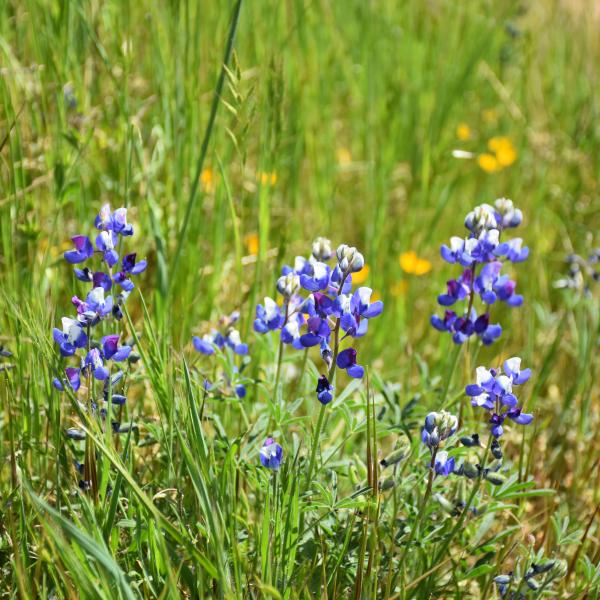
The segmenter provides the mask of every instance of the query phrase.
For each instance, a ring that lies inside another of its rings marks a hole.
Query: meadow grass
[[[524,586],[527,597],[594,598],[599,596],[600,405],[598,381],[600,326],[598,291],[555,290],[567,253],[586,254],[598,244],[600,161],[600,17],[591,2],[423,2],[305,0],[194,2],[5,0],[0,7],[0,344],[12,355],[0,358],[0,598],[499,598],[495,577],[514,571],[513,587],[533,562],[556,561],[535,590]],[[127,207],[136,232],[130,245],[149,265],[127,303],[120,329],[141,359],[127,368],[127,400],[119,419],[137,426],[119,437],[102,431],[70,392],[60,395],[51,383],[65,366],[51,337],[62,316],[72,314],[71,296],[82,289],[62,257],[74,234],[91,235],[94,217],[104,202]],[[297,255],[308,256],[312,240],[319,235],[360,248],[369,267],[366,280],[386,306],[357,347],[368,374],[360,383],[337,372],[335,401],[322,410],[314,391],[322,362],[318,352],[281,351],[276,335],[257,336],[252,329],[256,304],[273,295],[279,270]],[[462,231],[464,216],[473,206],[506,195],[525,213],[519,234],[532,251],[528,260],[513,269],[525,306],[498,312],[504,334],[493,346],[457,345],[429,325],[438,295],[454,272],[439,256],[439,245]],[[512,426],[504,438],[506,479],[501,485],[455,477],[428,479],[429,454],[419,438],[425,414],[444,408],[462,416],[462,432],[484,431],[485,422],[463,394],[478,365],[495,365],[516,354],[534,373],[519,396],[535,419],[529,427]],[[250,345],[249,361],[224,353],[209,358],[195,352],[190,339],[233,310],[240,310],[240,337]],[[206,395],[202,383],[222,371],[235,377],[238,366],[248,394]],[[97,460],[98,496],[80,491],[73,461],[83,462],[87,442]],[[278,472],[261,467],[258,452],[268,434],[283,445],[284,460]],[[387,470],[378,462],[407,439],[406,458]],[[506,166],[500,168],[489,140],[508,137]],[[422,261],[420,275],[410,268],[398,258],[411,251]],[[85,428],[88,442],[69,440],[64,432],[74,426]]]

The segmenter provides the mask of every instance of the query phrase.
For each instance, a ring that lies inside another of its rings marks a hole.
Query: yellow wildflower
[[[257,255],[259,248],[259,237],[256,233],[252,233],[246,235],[244,239],[247,250],[250,255]]]
[[[456,131],[456,135],[459,140],[464,141],[470,139],[471,135],[471,131],[469,125],[463,122],[458,125]]]
[[[261,185],[265,186],[267,185],[274,186],[277,181],[277,176],[276,172],[272,171],[272,172],[259,172],[259,178]]]
[[[337,149],[337,158],[339,166],[345,167],[351,164],[352,158],[351,154],[347,148],[341,148]]]
[[[508,137],[501,136],[491,138],[488,142],[488,148],[495,153],[495,155],[497,162],[500,167],[507,167],[514,163],[517,157],[517,153],[511,141]]]
[[[428,273],[431,269],[431,262],[425,259],[419,258],[414,250],[400,254],[399,261],[400,265],[403,271],[409,274],[420,276]]]
[[[481,169],[488,173],[492,173],[497,171],[501,168],[495,156],[491,154],[487,153],[483,153],[478,156],[477,159],[478,164]]]
[[[377,291],[373,291],[371,295],[370,302],[376,302],[382,299],[380,295]]]
[[[359,285],[363,283],[367,280],[369,275],[370,269],[369,265],[365,264],[361,270],[352,274],[352,284]]]
[[[215,188],[215,182],[213,170],[209,168],[205,168],[201,173],[200,177],[200,181],[202,189],[205,193],[212,193]]]

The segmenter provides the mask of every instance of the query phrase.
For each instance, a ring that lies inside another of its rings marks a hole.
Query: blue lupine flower
[[[118,238],[117,234],[111,231],[103,231],[96,237],[96,246],[98,250],[103,253],[104,260],[108,266],[112,268],[118,261],[119,257],[115,249],[118,242]]]
[[[312,262],[308,262],[310,274],[304,274],[300,275],[300,283],[303,288],[311,292],[317,292],[326,289],[329,283],[331,270],[329,266],[321,262],[316,261]]]
[[[136,263],[136,253],[131,253],[124,256],[122,260],[122,269],[113,276],[113,280],[125,290],[130,291],[134,288],[134,284],[129,278],[130,275],[136,275],[141,273],[147,268],[147,261],[143,260]]]
[[[73,391],[77,391],[80,387],[80,369],[71,367],[67,367],[65,370],[66,378],[61,381],[57,378],[53,378],[52,382],[55,388],[60,391],[64,391],[65,387],[64,387],[66,383],[71,387]]]
[[[450,246],[442,245],[440,250],[442,258],[447,262],[451,264],[457,263],[465,267],[471,267],[475,261],[473,253],[477,247],[478,243],[477,239],[473,238],[464,239],[453,235],[450,240]]]
[[[273,470],[279,469],[283,456],[283,449],[274,439],[269,437],[265,441],[259,453],[261,462],[263,466]]]
[[[253,325],[255,332],[263,334],[271,330],[280,329],[284,322],[284,317],[281,313],[281,310],[274,300],[268,297],[264,297],[264,306],[259,304],[256,308],[256,317]]]
[[[333,388],[325,375],[321,375],[318,381],[316,391],[318,400],[321,404],[325,405],[331,402],[333,398]]]
[[[214,354],[215,350],[213,343],[213,336],[206,334],[201,338],[197,336],[192,336],[192,341],[195,349],[199,352],[208,355]]]
[[[112,287],[112,282],[109,275],[103,272],[93,272],[87,267],[81,269],[75,268],[74,271],[75,277],[79,280],[88,283],[92,283],[92,287],[102,287],[108,293]]]
[[[371,303],[370,298],[372,294],[372,289],[367,287],[360,287],[354,293],[351,298],[343,294],[338,296],[334,305],[339,307],[341,311],[341,326],[344,331],[353,337],[361,337],[366,334],[368,326],[368,320],[377,316],[383,311],[383,302],[379,301]]]
[[[117,234],[125,236],[129,236],[133,235],[133,229],[132,225],[127,223],[127,208],[120,208],[111,213],[110,205],[105,203],[102,207],[98,215],[95,220],[95,226],[102,231],[113,231]]]
[[[108,368],[104,366],[104,364],[101,352],[97,348],[93,348],[88,353],[84,361],[84,369],[90,369],[95,379],[103,381],[108,378],[109,374]]]
[[[281,330],[281,341],[285,344],[291,345],[296,349],[302,349],[304,346],[302,342],[302,337],[300,333],[300,329],[304,323],[304,318],[302,314],[297,314],[289,320]]]
[[[281,276],[278,280],[276,285],[277,291],[281,294],[286,298],[289,298],[296,294],[300,289],[300,278],[294,271],[289,273]]]
[[[485,304],[493,304],[498,299],[514,307],[520,306],[523,302],[523,297],[515,293],[516,283],[506,275],[501,276],[502,263],[498,261],[494,261],[484,265],[479,276],[475,279],[474,286],[474,291],[480,295],[482,300]]]
[[[505,256],[510,262],[516,263],[525,261],[529,255],[529,248],[523,246],[523,240],[520,238],[515,238],[506,242],[499,244],[495,251],[496,256]]]
[[[498,369],[488,369],[479,366],[476,371],[476,383],[466,386],[465,391],[471,399],[471,405],[484,408],[489,411],[493,411],[489,420],[492,435],[499,438],[503,433],[503,422],[508,418],[519,424],[526,425],[532,422],[533,415],[522,412],[522,408],[517,406],[518,402],[517,398],[513,393],[513,385],[519,385],[526,382],[532,373],[530,369],[521,370],[521,359],[517,357],[511,357],[504,362],[504,374]]]
[[[328,342],[330,337],[331,331],[328,321],[324,318],[317,316],[308,318],[307,323],[307,333],[302,335],[300,339],[301,346],[306,348],[320,345],[323,341]]]
[[[472,269],[466,269],[459,279],[447,281],[447,293],[438,296],[438,303],[443,306],[450,306],[457,302],[466,298],[469,294],[471,290],[472,274]]]
[[[105,291],[103,287],[95,287],[87,296],[85,301],[80,300],[76,295],[72,299],[72,303],[76,306],[79,320],[87,324],[95,325],[100,320],[111,314],[113,306],[113,300],[112,296],[105,297]]]
[[[442,451],[437,453],[435,458],[434,465],[434,469],[435,473],[439,475],[446,476],[450,475],[454,470],[455,465],[455,461],[454,457],[448,457],[448,453],[446,451]]]
[[[88,236],[78,235],[71,238],[75,246],[75,250],[65,252],[64,255],[65,260],[71,264],[75,264],[83,262],[94,255],[94,248]]]
[[[248,352],[248,345],[241,342],[239,331],[235,329],[231,328],[227,333],[225,337],[225,344],[229,346],[233,351],[235,353],[239,355],[246,355]]]
[[[512,200],[505,198],[500,198],[495,201],[495,215],[499,228],[515,228],[521,224],[523,217],[521,210],[514,207]]]
[[[70,428],[65,431],[67,432],[66,433],[67,437],[74,440],[79,441],[85,440],[86,436],[85,432],[81,430],[74,428]]]
[[[336,363],[338,367],[345,370],[350,377],[357,378],[362,378],[364,375],[364,369],[361,365],[357,364],[357,351],[353,348],[347,348],[338,354]]]
[[[112,360],[118,362],[127,359],[131,352],[131,347],[127,345],[119,347],[118,344],[120,335],[116,334],[105,336],[102,339],[102,349],[103,357],[107,360]]]
[[[66,317],[61,318],[63,330],[62,331],[57,328],[53,328],[53,337],[56,343],[58,343],[61,355],[65,357],[74,355],[77,349],[85,347],[87,343],[87,336],[83,329],[82,325],[76,320]]]
[[[235,388],[235,392],[238,397],[240,399],[245,397],[247,392],[246,388],[243,384],[238,384]]]
[[[456,417],[446,411],[443,410],[439,412],[430,412],[426,417],[421,433],[422,442],[432,450],[442,445],[445,440],[455,433],[458,425],[458,421]]]

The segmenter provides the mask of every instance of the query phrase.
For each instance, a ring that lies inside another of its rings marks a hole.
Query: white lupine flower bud
[[[336,254],[339,266],[342,271],[346,273],[358,272],[364,267],[364,256],[354,247],[343,244],[337,248]]]
[[[493,229],[497,228],[498,225],[495,213],[494,208],[488,204],[483,204],[476,207],[466,215],[465,226],[472,232],[478,233],[484,230]]]
[[[292,272],[280,277],[277,282],[277,289],[279,293],[288,298],[297,293],[300,289],[300,280],[299,276]]]
[[[495,201],[495,205],[497,212],[501,215],[502,219],[501,223],[503,227],[508,228],[516,227],[521,224],[523,216],[521,210],[514,207],[512,200],[505,198],[500,198]]]
[[[324,237],[317,237],[312,244],[312,255],[316,260],[321,261],[327,261],[332,257],[333,253],[332,245],[330,240]]]

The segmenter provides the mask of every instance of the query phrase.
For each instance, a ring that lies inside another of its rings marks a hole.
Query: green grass
[[[511,571],[522,574],[532,561],[563,560],[567,573],[527,597],[595,598],[599,595],[599,373],[600,307],[596,288],[590,297],[552,287],[565,270],[564,255],[600,246],[600,71],[599,19],[590,2],[427,2],[291,0],[287,2],[9,1],[0,4],[0,343],[14,354],[0,362],[0,598],[499,598],[493,578]],[[137,232],[125,244],[150,262],[128,302],[120,329],[142,359],[127,369],[128,400],[119,419],[138,424],[131,434],[110,435],[85,413],[74,394],[58,394],[50,382],[64,366],[50,334],[63,315],[72,314],[71,295],[85,292],[61,257],[73,234],[92,234],[94,216],[104,202],[126,207]],[[317,235],[359,247],[370,267],[367,282],[386,304],[356,347],[369,376],[360,385],[337,373],[335,401],[323,410],[321,436],[315,440],[320,407],[314,392],[318,372],[324,370],[319,354],[285,350],[277,383],[278,341],[252,332],[255,304],[271,294],[281,266],[308,252]],[[462,231],[463,216],[475,205],[503,196],[512,198],[526,216],[518,233],[532,250],[528,261],[510,268],[526,301],[522,309],[500,309],[503,337],[491,347],[456,347],[428,324],[446,280],[457,273],[439,257],[439,245]],[[495,365],[515,354],[535,372],[519,396],[536,418],[530,427],[513,426],[503,440],[507,481],[499,486],[457,477],[435,479],[428,493],[428,454],[419,439],[423,415],[443,407],[463,416],[464,432],[485,431],[481,413],[472,410],[462,392],[478,365]],[[240,332],[252,349],[242,374],[249,390],[245,398],[204,396],[201,382],[222,370],[234,377],[232,356],[205,357],[193,351],[190,338],[235,309],[241,312]],[[518,156],[511,166],[488,174],[472,159],[454,158],[456,148],[481,155],[493,136],[509,136]],[[85,443],[66,439],[66,428],[83,425],[97,457],[99,498],[80,492],[73,460],[83,462]],[[270,433],[284,446],[285,462],[277,475],[260,467],[257,451]],[[397,257],[408,250],[431,262],[431,272],[421,276],[403,273]],[[396,467],[382,471],[378,463],[408,434],[410,454]],[[451,514],[453,501],[471,499],[481,514]],[[471,129],[468,141],[456,138],[461,122]],[[380,492],[374,482],[392,477],[393,486]],[[247,236],[257,236],[258,249],[251,253]]]

